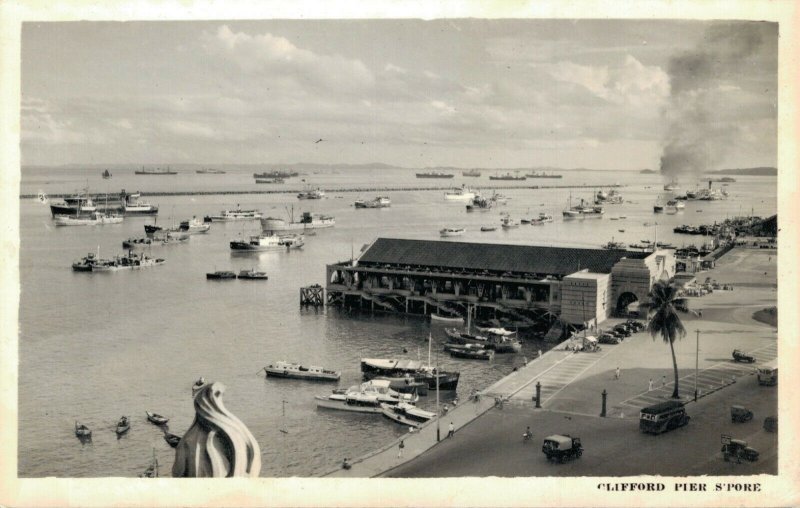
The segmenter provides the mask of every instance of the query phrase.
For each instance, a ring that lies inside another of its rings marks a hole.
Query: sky
[[[386,163],[406,167],[446,166],[499,168],[548,166],[635,170],[668,164],[675,169],[701,164],[707,169],[777,165],[777,25],[773,23],[603,20],[304,20],[24,23],[22,34],[22,165],[101,164],[247,164],[308,162],[324,164]]]

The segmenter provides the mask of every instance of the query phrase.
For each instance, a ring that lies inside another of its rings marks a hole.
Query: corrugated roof
[[[653,253],[615,250],[517,245],[425,240],[378,238],[363,254],[359,259],[359,264],[394,264],[433,267],[445,269],[487,270],[493,272],[532,273],[549,274],[563,276],[584,269],[600,273],[610,273],[613,265],[623,258],[643,259]]]

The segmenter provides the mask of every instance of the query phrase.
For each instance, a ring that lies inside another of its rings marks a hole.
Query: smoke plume
[[[738,127],[734,122],[725,119],[722,113],[730,107],[721,91],[727,83],[736,82],[753,69],[748,69],[748,60],[754,56],[763,43],[763,24],[755,22],[738,22],[729,24],[709,26],[702,39],[694,49],[672,57],[669,62],[667,71],[670,79],[670,97],[663,115],[667,125],[660,163],[661,172],[668,179],[704,173],[720,160],[725,148],[736,142]]]

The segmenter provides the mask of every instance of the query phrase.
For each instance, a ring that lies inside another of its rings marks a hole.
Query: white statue
[[[184,435],[176,449],[175,461],[172,470],[172,477],[258,477],[261,468],[260,449],[254,437],[243,423],[226,409],[222,401],[225,386],[220,382],[207,383],[201,378],[192,388],[196,416],[192,425]]]

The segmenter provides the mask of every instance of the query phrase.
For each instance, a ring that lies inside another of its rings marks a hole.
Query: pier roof
[[[358,259],[358,265],[380,265],[384,264],[432,267],[453,270],[461,269],[470,270],[485,270],[496,272],[529,273],[550,274],[556,276],[568,275],[584,269],[600,273],[610,273],[613,266],[622,258],[643,259],[652,254],[651,252],[639,252],[619,250],[478,243],[445,241],[378,238]]]

